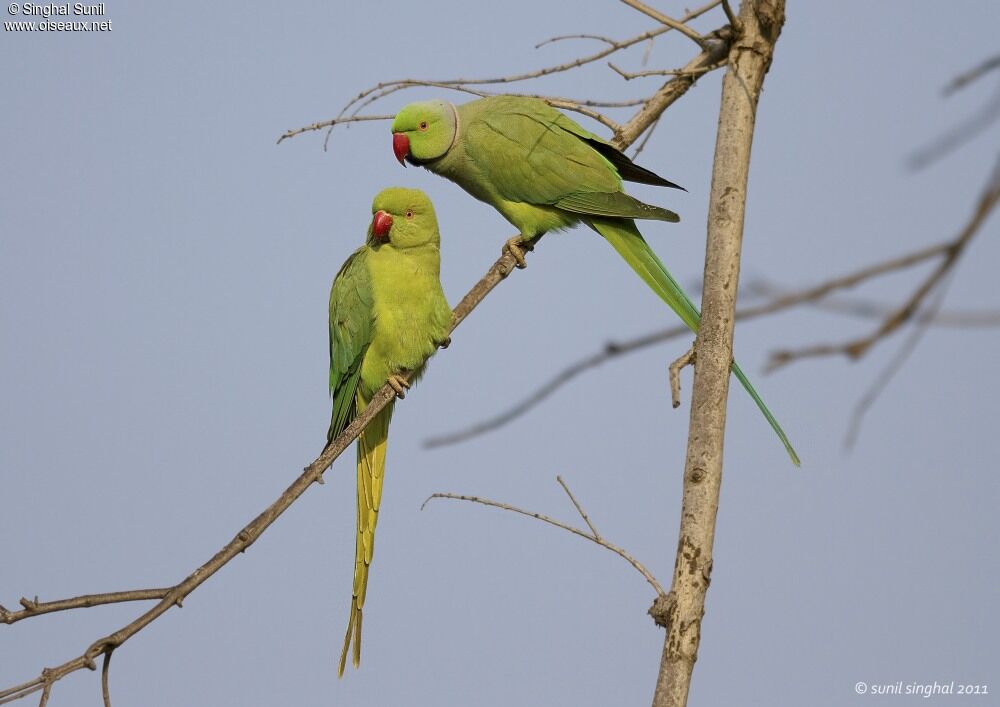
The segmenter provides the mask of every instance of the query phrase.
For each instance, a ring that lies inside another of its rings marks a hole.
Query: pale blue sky
[[[593,31],[624,39],[654,24],[617,2],[591,3],[574,15],[550,0],[495,3],[131,3],[107,1],[110,34],[2,34],[0,217],[0,490],[0,603],[174,583],[206,559],[280,492],[322,446],[328,421],[326,303],[331,277],[364,235],[373,194],[389,184],[424,188],[435,201],[442,229],[444,287],[453,305],[494,259],[511,229],[498,215],[437,176],[395,164],[385,123],[335,130],[326,153],[317,133],[275,146],[283,130],[330,117],[360,89],[386,78],[494,75],[537,68],[594,50],[589,41],[532,47],[551,35]],[[472,315],[394,416],[385,497],[365,617],[363,666],[337,681],[336,664],[348,614],[354,545],[354,453],[341,460],[248,552],[115,654],[111,689],[118,705],[642,705],[651,698],[663,635],[644,613],[654,597],[642,578],[616,556],[562,532],[500,511],[446,501],[418,510],[435,490],[479,494],[577,521],[554,476],[563,475],[606,537],[628,548],[668,584],[675,550],[688,408],[670,409],[665,366],[689,345],[681,340],[604,365],[501,432],[450,449],[424,450],[420,441],[505,407],[580,355],[670,322],[663,307],[595,235],[581,229],[545,239],[530,262]],[[1000,455],[996,330],[933,329],[873,408],[852,454],[841,446],[852,408],[903,342],[897,335],[859,362],[816,359],[765,377],[760,370],[770,350],[862,335],[875,323],[804,309],[737,327],[738,355],[797,446],[804,468],[795,471],[746,396],[733,389],[714,571],[692,695],[693,704],[853,705],[872,702],[854,694],[854,683],[957,681],[1000,687],[1000,619],[995,609]],[[996,52],[997,3],[856,2],[792,4],[762,100],[751,175],[743,273],[791,288],[951,237],[966,220],[997,155],[997,127],[922,173],[905,170],[906,157],[995,96],[996,75],[944,101],[939,90],[953,76]],[[682,224],[645,224],[648,239],[684,283],[699,278],[720,79],[714,74],[670,110],[639,161],[690,190],[689,194],[635,187],[633,193],[681,212]],[[138,615],[135,604],[58,614],[0,628],[0,688],[28,679]],[[945,307],[996,308],[997,217],[992,218],[959,264]],[[634,98],[654,89],[657,79],[627,83],[597,64],[531,87],[571,96]],[[49,705],[99,704],[99,676],[82,672],[57,685]],[[680,67],[693,53],[690,41],[668,34],[652,45],[649,67]],[[896,303],[917,284],[925,269],[877,282],[858,293]],[[626,69],[640,69],[644,46],[614,59]],[[893,704],[952,705],[960,698],[903,698]],[[390,97],[381,110],[392,111],[426,91]],[[723,22],[718,9],[695,25],[705,31]],[[682,3],[658,2],[661,10],[680,16]]]

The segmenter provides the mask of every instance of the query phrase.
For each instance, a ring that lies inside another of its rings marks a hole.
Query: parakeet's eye
[[[414,213],[412,209],[408,209],[405,213],[405,217],[408,219],[412,219],[414,215]]]
[[[423,131],[427,130],[428,124],[426,121],[421,121],[418,126],[419,130]]]

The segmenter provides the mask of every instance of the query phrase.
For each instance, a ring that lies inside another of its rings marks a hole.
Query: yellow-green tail
[[[608,219],[590,218],[587,222],[589,226],[601,234],[655,293],[666,302],[692,331],[697,332],[700,324],[700,315],[697,308],[642,237],[633,221],[625,219]],[[781,441],[794,464],[799,467],[800,460],[782,428],[735,360],[732,365],[732,372],[757,405]]]
[[[360,665],[362,619],[369,573],[374,547],[374,536],[382,492],[385,464],[388,430],[393,408],[391,403],[378,414],[361,434],[358,440],[357,471],[357,519],[355,567],[351,611],[339,666],[339,677],[343,675],[349,650],[353,642],[352,662],[355,667]],[[358,392],[356,409],[363,410],[369,402]]]

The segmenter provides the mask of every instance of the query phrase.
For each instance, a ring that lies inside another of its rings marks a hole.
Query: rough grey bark
[[[724,437],[748,172],[758,98],[784,21],[784,0],[744,0],[724,76],[711,190],[702,307],[703,319],[695,345],[696,362],[692,392],[690,424],[683,483],[683,498],[679,537],[671,592],[653,607],[654,616],[666,626],[666,636],[653,703],[654,707],[681,707],[687,704],[691,676],[699,648],[702,618],[712,569],[712,553],[722,474]]]

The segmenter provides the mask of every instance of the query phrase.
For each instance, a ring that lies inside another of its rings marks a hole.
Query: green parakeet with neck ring
[[[457,105],[441,100],[411,103],[398,112],[392,125],[394,155],[402,164],[417,164],[456,183],[471,195],[495,208],[518,229],[520,235],[506,246],[523,267],[523,249],[547,232],[567,229],[581,222],[603,236],[644,282],[696,333],[701,313],[639,233],[634,219],[650,219],[671,222],[680,221],[676,212],[644,203],[623,192],[623,180],[678,189],[677,185],[636,164],[615,147],[539,99],[514,96],[492,96]],[[785,433],[735,360],[731,369],[778,436],[795,465],[800,461]]]

